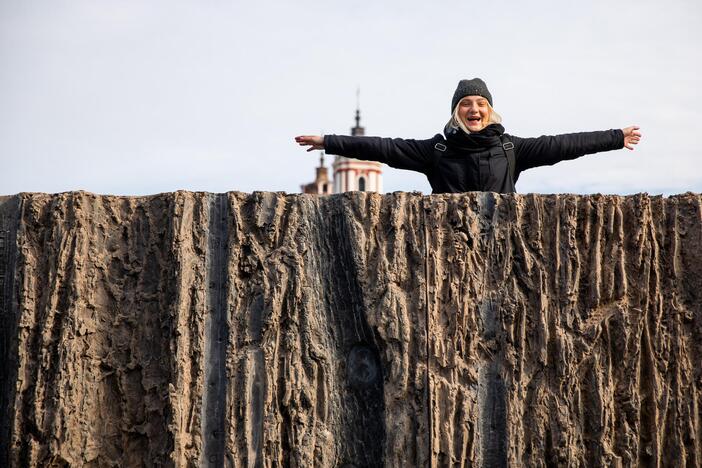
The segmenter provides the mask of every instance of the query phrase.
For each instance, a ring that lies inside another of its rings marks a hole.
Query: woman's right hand
[[[299,136],[295,137],[295,141],[301,146],[311,146],[306,150],[309,152],[315,150],[324,150],[324,140],[323,136],[316,136],[308,135],[306,136]]]

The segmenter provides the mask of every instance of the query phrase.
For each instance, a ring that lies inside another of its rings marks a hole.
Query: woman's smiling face
[[[488,100],[481,96],[466,96],[459,101],[458,106],[459,107],[458,114],[468,129],[472,132],[480,131],[488,125],[490,118],[490,108]]]

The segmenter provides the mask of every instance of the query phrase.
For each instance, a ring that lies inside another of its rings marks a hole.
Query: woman
[[[322,149],[329,153],[358,159],[380,161],[392,167],[422,172],[427,176],[434,193],[451,193],[471,191],[491,191],[503,193],[515,193],[515,183],[522,171],[535,167],[547,165],[593,153],[618,149],[625,147],[632,151],[641,138],[638,126],[602,131],[524,138],[505,134],[500,117],[492,107],[492,96],[483,80],[477,78],[470,80],[461,80],[454,94],[451,105],[452,116],[444,129],[445,137],[439,134],[428,140],[331,135],[321,136],[299,136],[294,139],[300,146],[311,146],[307,151]]]

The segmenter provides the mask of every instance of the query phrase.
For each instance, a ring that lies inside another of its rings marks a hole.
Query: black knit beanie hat
[[[465,79],[460,81],[454,93],[451,106],[452,114],[457,104],[463,97],[473,95],[481,96],[487,99],[491,107],[493,104],[492,97],[484,81],[478,77],[470,80]]]

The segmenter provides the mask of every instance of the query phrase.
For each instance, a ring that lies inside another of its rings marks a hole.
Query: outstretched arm
[[[309,146],[308,151],[323,149],[328,153],[364,160],[379,161],[395,168],[412,170],[426,173],[432,162],[434,139],[422,140],[357,136],[327,135],[323,136],[296,136],[295,141],[301,146]]]
[[[602,131],[574,133],[551,136],[543,136],[536,138],[525,138],[513,137],[517,159],[517,169],[521,171],[535,167],[554,164],[560,161],[573,159],[588,154],[619,149],[625,147],[633,151],[633,145],[637,145],[641,137],[641,133],[638,126],[632,126],[622,129],[617,129]]]

